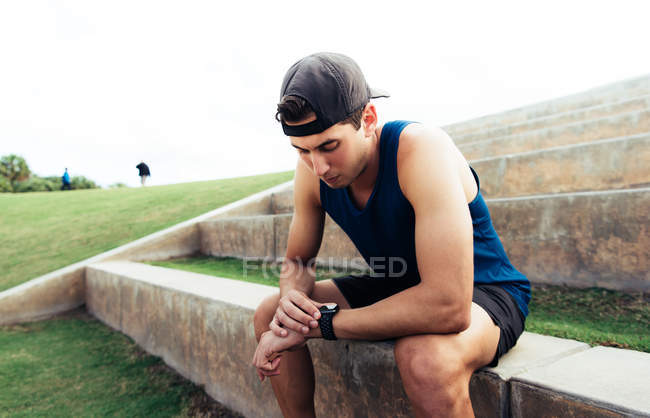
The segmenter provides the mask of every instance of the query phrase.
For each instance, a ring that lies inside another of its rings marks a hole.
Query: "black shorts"
[[[525,319],[513,297],[499,285],[474,284],[473,302],[485,310],[494,322],[500,329],[500,336],[496,353],[491,363],[486,366],[495,367],[498,363],[498,359],[515,345],[517,340],[524,330]],[[369,275],[352,275],[332,279],[352,309],[370,305],[417,284],[417,281],[402,278],[393,280],[373,277]]]

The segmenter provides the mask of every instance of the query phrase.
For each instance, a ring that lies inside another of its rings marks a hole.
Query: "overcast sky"
[[[345,53],[357,60],[371,85],[390,91],[392,98],[376,100],[380,120],[407,119],[434,125],[443,125],[574,93],[609,83],[650,73],[650,3],[646,1],[446,1],[442,2],[266,1],[0,1],[0,155],[15,153],[23,156],[37,175],[61,175],[66,166],[72,175],[84,175],[104,186],[119,182],[135,186],[140,182],[134,165],[143,159],[152,169],[151,185],[222,178],[294,169],[296,156],[274,118],[282,76],[292,63],[310,53],[326,50]]]

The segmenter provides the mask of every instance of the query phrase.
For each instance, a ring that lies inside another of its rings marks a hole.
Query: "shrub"
[[[0,193],[11,192],[13,192],[13,188],[10,181],[5,177],[1,176],[0,176]]]
[[[71,178],[71,187],[73,190],[80,189],[89,189],[100,188],[95,182],[82,176],[75,176]]]
[[[60,188],[60,184],[51,182],[46,178],[35,176],[29,177],[29,179],[22,181],[16,183],[15,192],[19,193],[26,192],[38,192],[58,190]]]

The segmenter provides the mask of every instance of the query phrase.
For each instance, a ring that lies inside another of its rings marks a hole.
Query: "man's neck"
[[[364,194],[372,191],[376,183],[379,166],[380,156],[380,148],[378,130],[376,130],[372,140],[372,143],[370,147],[367,163],[360,175],[349,185],[349,190],[356,194]]]

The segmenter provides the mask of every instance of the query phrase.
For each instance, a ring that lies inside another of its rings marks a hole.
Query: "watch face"
[[[338,310],[338,305],[335,303],[330,303],[322,306],[318,309],[323,313],[336,313]]]

